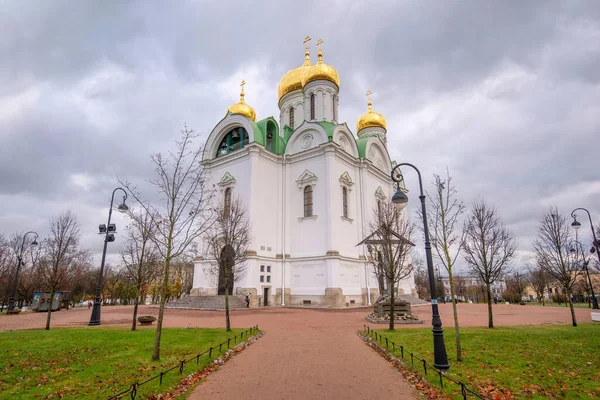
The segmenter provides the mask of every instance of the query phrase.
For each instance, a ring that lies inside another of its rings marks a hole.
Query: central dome
[[[304,75],[302,81],[302,86],[304,86],[310,82],[318,80],[326,80],[331,82],[335,84],[339,89],[340,82],[339,75],[335,68],[322,62],[322,54],[319,50],[318,57],[318,62],[313,66],[305,70]]]
[[[310,54],[307,48],[305,55],[305,60],[302,66],[296,68],[288,71],[281,79],[278,88],[278,98],[280,99],[286,94],[299,89],[303,87],[302,81],[306,70],[312,65],[310,59]]]

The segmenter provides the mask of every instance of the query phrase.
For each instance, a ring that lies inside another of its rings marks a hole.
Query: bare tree
[[[429,222],[430,240],[436,257],[448,273],[451,299],[452,300],[455,332],[457,362],[462,361],[459,326],[456,297],[456,291],[454,279],[454,266],[461,250],[464,237],[464,231],[458,232],[461,217],[466,210],[464,203],[457,198],[458,192],[453,184],[448,168],[444,178],[434,174],[434,186],[435,190],[433,195],[427,192],[431,210]],[[421,210],[417,212],[422,219]]]
[[[410,261],[410,254],[414,245],[411,241],[413,232],[413,225],[402,216],[392,203],[382,203],[373,210],[373,217],[369,225],[370,233],[365,241],[369,252],[368,262],[373,265],[376,275],[384,278],[388,289],[391,302],[389,324],[389,329],[394,331],[395,311],[395,289],[399,281],[410,276],[413,271],[413,265]]]
[[[131,330],[135,332],[139,300],[143,293],[146,286],[159,275],[159,254],[152,238],[156,228],[152,220],[152,216],[147,211],[143,210],[136,212],[132,211],[128,214],[131,220],[127,228],[124,248],[121,254],[126,274],[135,288],[135,293],[133,317]]]
[[[488,309],[488,326],[493,329],[492,297],[491,285],[499,279],[503,274],[508,272],[509,264],[513,259],[517,246],[512,234],[502,223],[495,207],[489,205],[482,199],[478,199],[472,205],[464,227],[465,237],[463,244],[464,256],[472,274],[476,275],[483,283],[486,289]]]
[[[506,292],[508,292],[512,298],[513,303],[521,302],[527,286],[529,281],[527,275],[517,270],[508,276],[506,280]]]
[[[529,284],[533,289],[536,294],[537,301],[539,302],[541,301],[543,306],[545,306],[545,298],[544,294],[546,290],[548,283],[548,277],[544,269],[538,266],[535,269],[529,268]]]
[[[157,229],[152,239],[155,243],[164,263],[160,288],[160,305],[152,361],[160,360],[160,347],[165,304],[168,292],[171,262],[185,252],[199,238],[203,235],[210,226],[211,221],[209,213],[211,192],[205,188],[205,176],[202,161],[203,146],[194,147],[194,141],[198,136],[195,131],[185,126],[181,132],[181,137],[176,143],[176,150],[167,154],[156,153],[150,157],[155,167],[156,177],[148,182],[158,190],[162,203],[158,206],[154,206],[144,201],[136,186],[131,183],[120,181],[128,190],[138,203],[151,217],[153,222]]]
[[[40,272],[45,291],[50,292],[50,296],[45,329],[49,330],[50,328],[52,305],[55,293],[69,284],[78,265],[89,262],[89,254],[85,251],[80,250],[79,246],[81,234],[81,228],[75,215],[69,209],[56,217],[50,218],[49,235],[42,245],[44,248],[44,257],[39,263]]]
[[[576,236],[568,224],[567,219],[559,214],[557,208],[551,208],[548,212],[541,216],[537,236],[533,243],[534,249],[539,267],[543,269],[547,275],[559,282],[565,293],[567,301],[570,307],[572,319],[572,325],[577,327],[577,323],[572,298],[572,293],[573,287],[578,278],[583,273],[580,265],[583,259],[584,255],[578,250],[571,252],[570,244],[576,240]]]
[[[211,268],[211,273],[223,282],[225,290],[225,301],[226,331],[230,331],[229,292],[233,287],[235,281],[240,279],[245,275],[247,254],[251,241],[251,226],[241,199],[237,198],[229,205],[221,204],[215,211],[215,220],[211,227],[206,233],[204,237],[207,258],[216,260],[216,265]]]

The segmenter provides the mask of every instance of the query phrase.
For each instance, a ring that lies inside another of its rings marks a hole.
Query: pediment
[[[316,175],[310,171],[306,169],[299,177],[296,182],[298,186],[299,190],[300,190],[304,187],[309,184],[314,186],[316,183],[317,179],[318,179]]]
[[[354,184],[348,172],[346,170],[340,177],[339,179],[340,183],[341,184],[349,188],[350,189]]]
[[[228,172],[226,172],[218,183],[219,186],[223,187],[235,184],[236,181],[234,177]]]

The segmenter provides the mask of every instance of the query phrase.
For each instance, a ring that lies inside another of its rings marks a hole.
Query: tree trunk
[[[139,297],[137,294],[135,297],[134,304],[134,308],[133,317],[132,326],[131,330],[134,331],[136,330],[136,321],[138,310],[138,303]],[[139,293],[139,287],[138,289],[138,295]]]
[[[50,330],[51,315],[52,309],[53,298],[55,293],[54,290],[52,290],[49,302],[47,316],[45,330]]]
[[[162,325],[164,314],[164,309],[167,291],[168,291],[168,284],[170,264],[171,247],[171,243],[169,240],[167,252],[165,260],[165,264],[162,287],[160,297],[160,302],[159,313],[157,321],[157,326],[155,339],[154,348],[152,356],[152,361],[156,361],[160,360],[160,348],[162,329]]]
[[[391,331],[395,330],[395,295],[394,286],[393,282],[389,281],[388,284],[391,290],[390,291],[390,298],[391,302],[390,307],[390,311],[389,330],[392,330]]]
[[[488,325],[489,329],[494,327],[493,323],[492,302],[492,298],[490,284],[486,283],[487,294],[488,312]]]
[[[460,339],[459,326],[456,297],[455,293],[455,289],[452,271],[450,268],[448,271],[449,276],[449,280],[451,295],[451,299],[453,307],[453,312],[455,329],[456,349],[456,356],[457,362],[462,362],[462,355]]]
[[[226,331],[228,332],[231,330],[230,325],[229,301],[229,272],[228,263],[225,263],[225,305],[226,327]]]
[[[577,323],[575,314],[574,307],[572,300],[570,291],[568,290],[566,290],[567,300],[570,308],[572,320],[572,325],[575,327],[577,327]]]

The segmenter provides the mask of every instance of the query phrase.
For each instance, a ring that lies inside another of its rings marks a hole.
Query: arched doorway
[[[229,295],[233,294],[234,279],[234,275],[232,270],[232,266],[235,259],[235,253],[233,248],[230,244],[223,247],[221,253],[221,257],[219,269],[218,295],[225,295],[227,285]],[[229,279],[226,279],[226,272],[228,272],[227,277]]]

